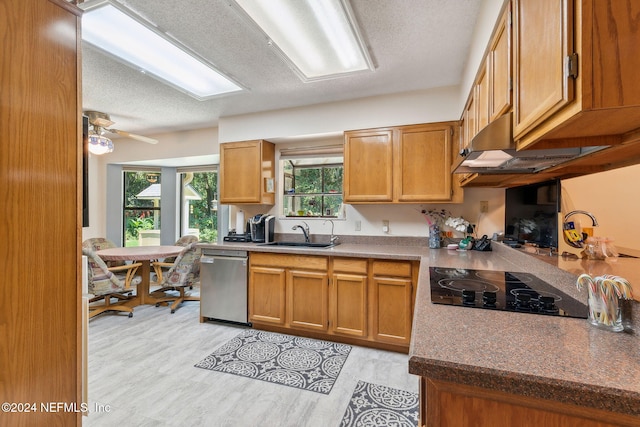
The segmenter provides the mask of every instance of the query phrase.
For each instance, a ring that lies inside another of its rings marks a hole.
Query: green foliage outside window
[[[153,189],[152,185],[161,183],[161,174],[143,171],[125,171],[124,176],[124,222],[125,246],[135,246],[139,244],[140,230],[160,230],[160,189],[159,185],[152,192],[158,196],[147,199],[136,197],[145,190],[149,191]],[[188,203],[188,228],[197,230],[201,241],[215,242],[217,238],[217,173],[213,171],[187,173],[181,175],[182,179],[189,175],[188,184],[190,188],[189,194],[199,196],[199,200],[190,199]],[[186,193],[186,189],[182,188],[183,198]]]
[[[217,175],[215,172],[195,172],[192,179],[189,184],[200,195],[201,200],[189,200],[189,227],[195,229],[199,229],[199,237],[201,241],[214,242],[217,240]]]
[[[153,184],[160,184],[161,180],[161,175],[157,173],[145,171],[126,171],[123,176],[124,184],[124,224],[125,246],[137,246],[139,243],[139,232],[142,230],[152,230],[160,228],[160,202],[159,193],[157,199],[149,198],[149,199],[136,197],[142,192],[150,189]]]
[[[342,206],[342,194],[343,168],[342,164],[308,164],[308,162],[298,165],[289,160],[284,162],[283,169],[284,174],[285,192],[283,199],[283,205],[284,215],[291,217],[299,216],[312,217],[326,217],[335,218],[341,214]]]

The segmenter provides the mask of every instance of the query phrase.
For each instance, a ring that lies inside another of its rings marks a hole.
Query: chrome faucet
[[[302,221],[302,222],[304,225],[305,226],[299,225],[294,225],[292,228],[292,230],[300,229],[303,232],[305,240],[305,243],[310,243],[309,234],[310,233],[308,224],[306,222]]]
[[[564,218],[564,222],[566,223],[569,217],[576,214],[583,214],[590,217],[592,221],[592,226],[598,226],[598,223],[594,215],[586,211],[582,210],[575,210],[566,214]]]
[[[331,227],[330,244],[334,245],[335,243],[339,238],[339,236],[334,235],[334,222],[330,219],[328,219],[323,222],[323,225],[327,223],[325,222],[329,222],[331,223]]]

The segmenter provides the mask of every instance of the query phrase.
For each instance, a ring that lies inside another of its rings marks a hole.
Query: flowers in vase
[[[448,211],[444,209],[440,209],[438,210],[422,210],[421,212],[427,221],[431,229],[434,226],[442,227],[446,226],[456,231],[471,235],[474,231],[474,226],[470,224],[470,222],[461,217],[455,217]]]
[[[468,221],[461,217],[450,217],[445,220],[445,225],[459,232],[466,233],[473,233],[473,228]]]

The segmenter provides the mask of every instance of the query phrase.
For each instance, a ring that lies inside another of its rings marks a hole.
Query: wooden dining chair
[[[137,285],[141,282],[141,278],[135,274],[142,263],[130,263],[128,264],[124,261],[106,261],[104,262],[111,272],[115,273],[118,278],[124,282],[125,289],[129,290],[132,289],[132,285]],[[83,249],[87,249],[95,252],[104,249],[117,247],[113,242],[108,239],[100,237],[86,239],[82,244]]]
[[[126,312],[130,318],[133,316],[133,308],[120,303],[131,298],[130,293],[125,287],[124,283],[114,274],[100,257],[93,251],[83,247],[82,254],[87,256],[88,266],[87,270],[88,286],[88,292],[94,296],[89,299],[89,319],[107,311]],[[93,303],[101,300],[105,303],[101,305],[91,305]],[[115,299],[115,304],[111,301]]]
[[[161,261],[154,261],[152,264],[156,277],[156,282],[160,284],[163,280],[163,273],[172,267],[177,257],[169,257]],[[199,241],[198,237],[194,235],[186,235],[179,238],[174,244],[176,246],[185,246]],[[189,287],[192,289],[192,286]]]
[[[186,301],[200,301],[200,296],[192,296],[186,293],[185,288],[190,287],[199,280],[201,249],[197,247],[197,242],[192,242],[186,246],[178,256],[167,273],[163,275],[163,279],[158,290],[151,292],[153,296],[160,298],[156,306],[166,303],[173,302],[170,306],[172,315],[179,305]],[[167,294],[168,291],[177,291],[178,295]]]

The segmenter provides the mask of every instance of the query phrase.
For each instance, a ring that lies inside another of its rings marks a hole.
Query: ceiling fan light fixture
[[[272,46],[304,82],[333,78],[356,72],[372,71],[374,68],[350,7],[348,0],[273,0],[267,1],[245,0],[234,0],[241,14],[250,20],[252,25],[257,26],[267,39],[267,45]]]
[[[113,152],[114,146],[112,140],[102,135],[93,133],[88,136],[89,143],[88,147],[89,151],[93,154],[100,155]]]
[[[84,3],[85,12],[82,18],[82,40],[90,44],[132,67],[200,100],[204,100],[221,95],[243,90],[241,86],[220,72],[204,59],[166,34],[158,30],[152,25],[123,7],[108,0]]]

